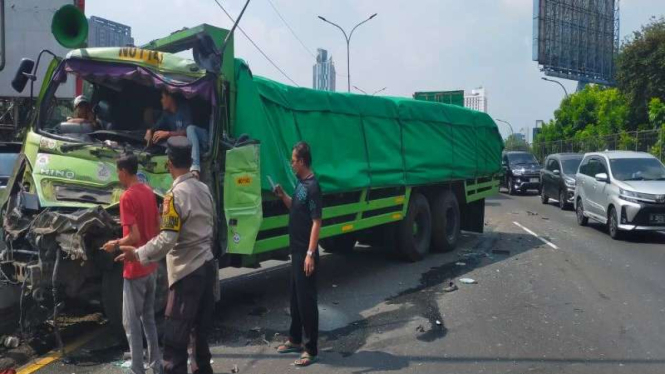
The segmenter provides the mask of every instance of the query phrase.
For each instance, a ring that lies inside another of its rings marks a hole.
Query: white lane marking
[[[558,247],[554,244],[548,241],[541,237],[537,234],[519,223],[514,221],[513,223],[525,231],[538,239],[550,247],[554,249],[558,249]]]

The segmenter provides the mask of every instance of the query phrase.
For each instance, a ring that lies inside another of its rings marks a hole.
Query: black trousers
[[[291,293],[290,302],[291,326],[290,327],[290,341],[295,344],[301,344],[303,341],[303,330],[305,339],[305,350],[311,355],[316,356],[318,353],[318,336],[319,320],[316,282],[318,270],[318,253],[315,257],[315,272],[308,277],[304,273],[304,262],[306,257],[306,253],[292,253],[292,259],[290,289]]]
[[[211,355],[207,341],[208,333],[212,326],[214,309],[214,282],[218,281],[217,270],[213,261],[209,261],[190,274],[181,279],[170,287],[165,315],[164,330],[164,348],[163,357],[165,374],[187,374],[188,346],[192,348],[191,369],[194,374],[212,374],[213,370],[210,364]]]

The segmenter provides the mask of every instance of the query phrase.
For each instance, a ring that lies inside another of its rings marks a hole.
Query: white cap
[[[90,103],[87,97],[83,95],[78,95],[74,100],[74,108],[78,107],[81,103]]]

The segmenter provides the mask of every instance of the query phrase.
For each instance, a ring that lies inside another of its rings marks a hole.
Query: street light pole
[[[356,28],[374,18],[378,13],[374,13],[367,19],[357,24],[351,31],[348,35],[343,28],[321,16],[318,16],[319,19],[336,27],[342,32],[346,41],[347,51],[347,91],[350,92],[351,85],[350,81],[350,40]]]
[[[508,125],[511,131],[511,135],[515,136],[514,135],[514,132],[511,124],[507,121],[500,119],[495,119],[496,121],[504,123]]]
[[[375,91],[372,95],[372,96],[376,95],[376,94],[381,92],[387,89],[387,87],[383,87],[382,89]]]
[[[556,80],[549,79],[545,77],[540,78],[545,81],[546,81],[558,84],[563,90],[565,94],[565,97],[568,98],[568,93],[564,85],[560,82]]]
[[[367,92],[360,88],[354,85],[353,88],[354,88],[359,91],[366,95],[367,95]]]

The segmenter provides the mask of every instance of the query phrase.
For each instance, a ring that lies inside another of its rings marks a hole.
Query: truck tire
[[[321,247],[328,253],[335,253],[346,254],[351,253],[354,249],[357,241],[355,236],[351,234],[345,234],[322,239],[320,242]]]
[[[428,252],[430,248],[432,226],[430,208],[427,200],[421,193],[412,193],[406,215],[402,221],[398,224],[397,239],[399,252],[408,261],[413,262],[422,260]]]
[[[122,263],[115,263],[112,269],[103,272],[102,279],[102,304],[105,315],[111,328],[112,333],[118,337],[124,337],[124,328],[122,322],[123,294],[123,283],[124,283],[122,275],[123,265]]]
[[[460,221],[460,211],[458,202],[455,194],[451,191],[441,191],[434,199],[431,205],[432,223],[432,250],[439,252],[448,252],[453,250],[456,246],[459,239],[461,222]]]

